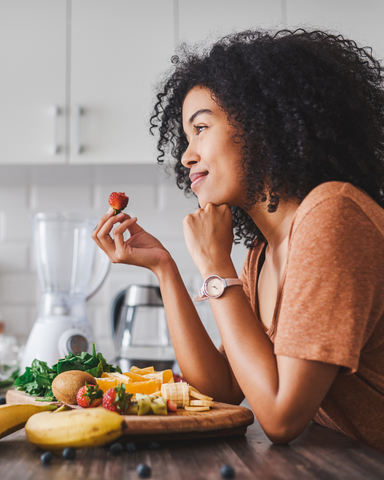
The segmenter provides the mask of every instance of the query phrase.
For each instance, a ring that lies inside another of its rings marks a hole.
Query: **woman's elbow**
[[[284,421],[274,422],[265,426],[261,425],[266,435],[271,442],[277,445],[285,445],[289,443],[295,439],[303,432],[307,425],[297,425]]]

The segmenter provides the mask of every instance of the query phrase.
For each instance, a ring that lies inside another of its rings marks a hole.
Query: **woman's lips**
[[[208,172],[201,172],[197,173],[194,173],[190,175],[191,182],[191,189],[193,190],[208,174]]]

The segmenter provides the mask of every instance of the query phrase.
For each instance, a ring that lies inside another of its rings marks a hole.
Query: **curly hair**
[[[159,128],[158,151],[158,162],[162,164],[169,153],[176,161],[173,166],[178,187],[191,194],[189,169],[182,165],[181,159],[188,145],[182,127],[182,110],[184,98],[195,85],[207,88],[212,92],[212,97],[228,116],[228,120],[236,129],[236,138],[242,145],[243,179],[247,192],[245,205],[232,207],[235,243],[243,239],[246,246],[251,247],[255,237],[264,238],[247,212],[257,202],[268,202],[268,211],[275,212],[281,199],[294,198],[300,203],[310,191],[321,183],[332,181],[348,182],[364,190],[380,205],[384,208],[384,110],[383,67],[372,55],[371,49],[361,48],[353,41],[327,31],[283,30],[277,32],[247,31],[228,35],[203,52],[183,45],[172,61],[174,65],[160,88],[150,121],[150,131]]]

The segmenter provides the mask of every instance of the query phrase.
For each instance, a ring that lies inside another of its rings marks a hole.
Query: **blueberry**
[[[235,476],[235,472],[234,468],[230,465],[223,465],[220,470],[220,471],[222,478],[227,479],[233,479]]]
[[[125,449],[126,451],[131,453],[135,451],[136,451],[136,447],[135,443],[131,442],[125,444]]]
[[[6,398],[4,397],[0,397],[0,405],[2,405],[6,404]]]
[[[139,464],[136,469],[136,471],[140,478],[149,478],[151,475],[151,469],[148,465],[144,464]]]
[[[41,462],[45,465],[46,465],[50,464],[53,458],[53,456],[51,452],[47,451],[42,454],[40,458],[41,458]]]
[[[72,460],[74,459],[76,455],[76,451],[74,448],[68,447],[69,448],[65,448],[62,454],[63,458],[68,460]]]
[[[148,447],[150,450],[154,450],[159,448],[160,444],[159,443],[155,441],[152,441],[148,443]]]
[[[120,455],[123,451],[123,447],[121,443],[117,442],[118,443],[113,443],[110,447],[110,452],[114,455]]]

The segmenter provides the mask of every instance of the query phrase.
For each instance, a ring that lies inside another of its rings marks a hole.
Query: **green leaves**
[[[47,363],[36,359],[32,363],[31,367],[26,367],[26,371],[16,379],[14,384],[17,390],[25,391],[28,395],[43,397],[44,401],[55,401],[56,399],[52,392],[51,386],[54,379],[60,373],[71,370],[76,370],[85,371],[97,378],[101,377],[103,372],[117,372],[122,373],[119,366],[115,367],[107,362],[101,353],[96,353],[96,348],[92,343],[93,351],[92,355],[87,352],[83,352],[77,356],[70,352],[66,357],[59,360],[52,368],[48,367]]]

